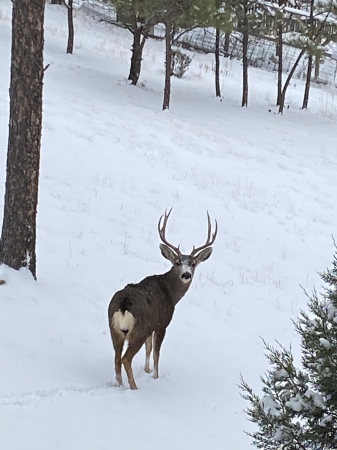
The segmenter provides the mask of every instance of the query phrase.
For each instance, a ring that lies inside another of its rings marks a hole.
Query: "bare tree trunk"
[[[165,81],[164,94],[163,105],[162,109],[164,110],[169,109],[170,104],[171,82],[171,78],[172,68],[171,70],[172,62],[172,24],[168,18],[165,25],[165,45],[166,49],[165,54]]]
[[[276,106],[280,106],[282,99],[282,86],[283,64],[283,32],[282,25],[281,25],[279,26],[278,27],[278,39],[276,48],[278,60],[278,69],[277,90],[277,97]],[[282,109],[283,111],[283,106]]]
[[[311,76],[313,64],[313,57],[314,56],[310,55],[308,57],[308,64],[307,71],[305,88],[303,101],[302,108],[303,109],[307,109],[308,107],[309,95],[311,80]]]
[[[143,50],[146,40],[145,36],[142,36],[142,32],[141,28],[135,28],[133,34],[133,38],[132,53],[130,70],[128,80],[131,80],[131,85],[137,85],[140,75]]]
[[[313,63],[313,58],[312,54],[309,53],[308,58],[308,63],[305,88],[302,109],[308,109],[309,94],[311,82],[311,78]],[[310,9],[309,26],[312,26],[314,22],[314,6],[315,0],[310,0]]]
[[[297,67],[306,50],[307,49],[302,49],[297,58],[290,72],[289,73],[281,93],[280,103],[279,106],[279,110],[278,112],[283,115],[283,111],[285,102],[286,91],[294,74]]]
[[[224,50],[224,56],[227,57],[229,56],[229,52],[230,38],[230,32],[225,32]]]
[[[215,85],[216,97],[221,97],[220,82],[220,31],[218,27],[216,28],[215,45]]]
[[[74,43],[74,34],[73,15],[73,0],[68,0],[67,11],[68,9],[68,42],[67,49],[66,53],[72,54],[73,53]]]
[[[36,279],[36,219],[37,209],[42,118],[43,61],[45,0],[13,0],[12,31],[11,75],[10,84],[10,111],[5,200],[2,230],[0,245],[0,262],[17,269],[27,266]]]
[[[242,98],[242,102],[241,106],[243,107],[247,107],[248,105],[248,41],[249,37],[247,32],[244,32],[243,35],[243,87]]]
[[[319,78],[320,68],[320,56],[316,55],[315,58],[315,65],[314,78],[315,80]]]

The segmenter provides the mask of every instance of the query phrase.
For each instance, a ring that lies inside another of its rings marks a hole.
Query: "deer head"
[[[172,210],[172,207],[167,214],[165,210],[165,214],[160,217],[158,224],[158,230],[160,238],[163,243],[160,244],[160,249],[163,256],[171,262],[177,277],[184,283],[191,283],[197,265],[209,258],[213,250],[211,246],[214,242],[217,234],[217,221],[215,221],[215,231],[212,233],[210,216],[207,211],[208,225],[208,233],[206,243],[201,246],[196,248],[193,246],[192,252],[188,255],[182,254],[179,247],[176,247],[168,242],[165,236],[166,228],[168,219]]]

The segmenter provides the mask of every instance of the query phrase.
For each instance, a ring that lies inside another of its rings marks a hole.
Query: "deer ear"
[[[174,264],[175,260],[176,260],[177,256],[169,247],[164,244],[160,244],[160,249],[163,256],[167,259],[173,264]]]
[[[212,247],[209,247],[203,250],[195,257],[196,259],[197,264],[198,264],[206,260],[211,256],[213,249]]]

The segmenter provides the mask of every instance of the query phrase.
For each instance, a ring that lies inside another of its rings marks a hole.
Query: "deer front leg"
[[[153,342],[154,350],[153,354],[154,360],[154,366],[153,377],[154,379],[158,378],[158,368],[159,362],[160,350],[164,337],[165,337],[166,329],[161,329],[155,332],[154,333]]]
[[[152,334],[146,339],[145,344],[146,354],[145,365],[144,369],[146,373],[150,373],[151,372],[149,364],[151,351],[152,351]]]

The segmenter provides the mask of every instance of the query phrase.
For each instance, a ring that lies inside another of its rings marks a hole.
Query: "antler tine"
[[[212,245],[214,242],[216,238],[218,229],[217,221],[215,219],[215,230],[212,235],[211,222],[211,220],[208,212],[207,210],[208,226],[208,230],[206,243],[202,246],[195,248],[193,245],[193,249],[191,253],[191,256],[193,256],[202,250]]]
[[[174,251],[177,255],[181,255],[181,253],[179,247],[180,246],[176,247],[168,242],[165,237],[166,229],[167,222],[173,208],[171,208],[167,213],[166,209],[164,215],[161,216],[158,223],[158,230],[160,238],[163,242],[164,243]],[[163,220],[163,224],[161,227],[162,218]]]

